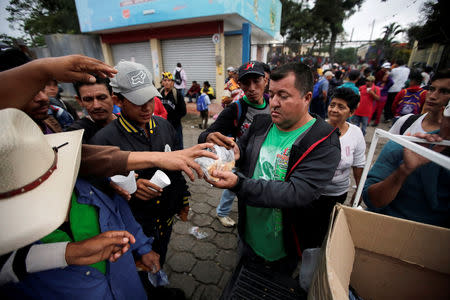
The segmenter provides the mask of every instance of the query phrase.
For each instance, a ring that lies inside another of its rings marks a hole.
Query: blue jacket
[[[100,228],[102,232],[113,230],[126,230],[136,237],[136,243],[132,245],[130,250],[114,263],[107,262],[106,275],[94,268],[89,266],[70,266],[63,268],[28,274],[20,283],[10,283],[4,289],[10,298],[17,299],[31,298],[38,299],[148,299],[137,273],[132,251],[139,256],[151,251],[152,238],[145,236],[140,225],[135,220],[126,201],[117,195],[112,199],[82,179],[78,179],[76,185],[79,203],[92,205],[98,207]]]

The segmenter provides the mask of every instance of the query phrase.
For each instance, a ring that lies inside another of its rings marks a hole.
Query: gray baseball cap
[[[161,97],[161,95],[152,83],[152,76],[148,70],[144,65],[138,63],[122,60],[114,67],[118,72],[115,77],[110,79],[110,84],[113,88],[113,92],[122,94],[129,101],[136,105],[142,105],[152,99],[156,96]]]

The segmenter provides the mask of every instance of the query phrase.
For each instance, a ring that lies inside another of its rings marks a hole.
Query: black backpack
[[[178,69],[175,73],[175,84],[180,85],[182,82],[181,73]]]

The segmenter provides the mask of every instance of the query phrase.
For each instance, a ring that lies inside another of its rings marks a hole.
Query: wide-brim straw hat
[[[59,227],[66,219],[72,193],[79,169],[83,130],[44,135],[38,125],[22,111],[13,108],[0,110],[0,158],[0,255],[4,254],[39,240]],[[60,145],[65,145],[55,150]]]

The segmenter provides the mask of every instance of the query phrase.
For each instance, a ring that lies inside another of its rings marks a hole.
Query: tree
[[[394,39],[397,35],[405,31],[400,25],[395,22],[394,22],[383,27],[383,36],[382,40],[384,44],[388,45],[393,43],[394,41],[395,43]]]
[[[14,28],[21,30],[24,34],[23,39],[34,46],[40,46],[45,44],[44,37],[45,34],[60,33],[80,33],[79,24],[74,0],[10,0],[6,10],[10,13],[7,19]]]
[[[330,61],[333,62],[335,54],[335,47],[336,41],[338,34],[344,31],[343,26],[343,21],[349,17],[356,12],[357,8],[359,9],[362,4],[365,0],[317,0],[313,9],[314,20],[321,19],[328,28],[331,36],[330,39],[330,46],[329,51]]]
[[[358,59],[356,52],[356,48],[340,48],[336,50],[335,59],[335,61],[339,63],[340,64],[344,62],[346,62],[349,64],[356,63]]]
[[[437,2],[433,1],[428,1],[424,3],[421,9],[421,15],[423,16],[421,22],[411,25],[407,31],[408,39],[411,46],[415,39],[416,40],[423,44],[435,43],[448,44],[450,43],[450,25],[448,1],[442,0],[438,0]]]
[[[321,18],[316,18],[313,14],[313,10],[309,7],[307,0],[298,2],[295,2],[291,0],[281,0],[282,4],[282,12],[280,33],[287,38],[288,44],[309,42],[314,43],[310,50],[311,53],[317,44],[326,40],[329,36],[329,31],[323,23]]]

